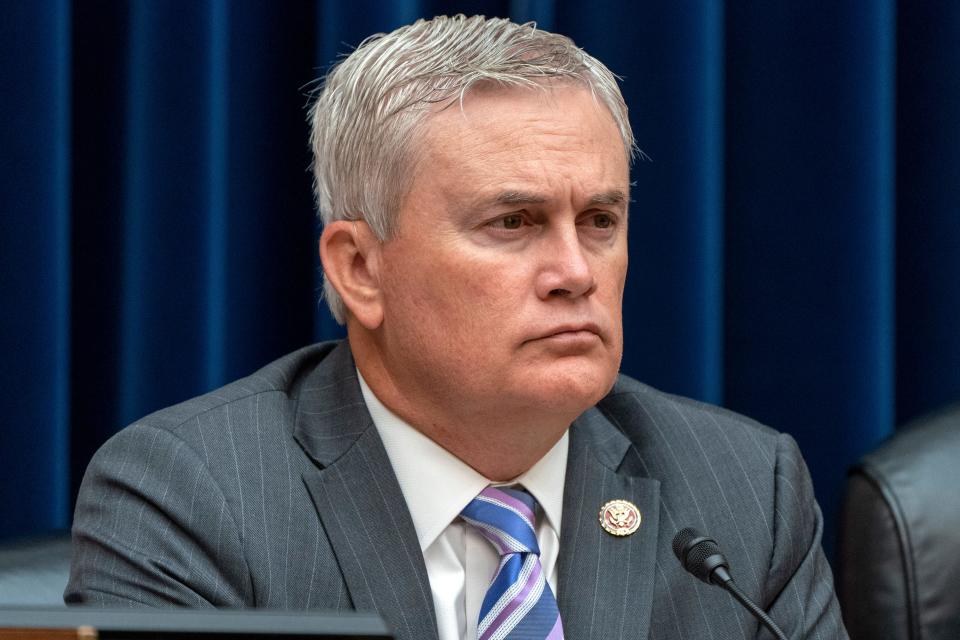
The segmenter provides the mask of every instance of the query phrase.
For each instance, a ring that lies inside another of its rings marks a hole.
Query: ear
[[[320,256],[325,275],[340,295],[351,315],[366,329],[375,330],[383,321],[383,309],[379,273],[381,244],[366,222],[341,220],[328,223],[322,232],[319,243]]]

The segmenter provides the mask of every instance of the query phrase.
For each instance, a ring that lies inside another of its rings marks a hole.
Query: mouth
[[[577,341],[598,339],[602,339],[602,335],[599,326],[594,323],[577,323],[573,324],[559,325],[548,329],[527,341],[529,342],[539,340],[562,341]]]

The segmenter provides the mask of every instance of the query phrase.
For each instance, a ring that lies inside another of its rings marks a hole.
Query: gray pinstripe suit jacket
[[[435,618],[426,571],[411,519],[390,463],[363,401],[347,344],[325,343],[300,350],[224,388],[148,416],[114,436],[91,461],[80,492],[73,529],[75,550],[66,602],[110,605],[377,610],[402,640],[435,640]],[[672,536],[681,527],[694,526],[713,535],[723,547],[742,588],[770,612],[791,638],[845,638],[828,566],[820,548],[821,522],[806,469],[793,440],[727,411],[666,395],[623,376],[607,397],[572,423],[564,503],[558,598],[568,640],[759,638],[758,625],[726,594],[685,574],[670,551]],[[644,520],[637,534],[614,539],[599,528],[596,515],[602,503],[621,497],[639,506]]]

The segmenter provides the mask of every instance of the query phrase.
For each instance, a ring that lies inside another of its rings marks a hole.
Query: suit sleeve
[[[73,525],[73,557],[70,579],[63,597],[68,604],[89,604],[103,606],[139,606],[238,607],[250,605],[251,588],[240,532],[224,496],[206,467],[202,455],[167,430],[140,424],[124,429],[100,449],[90,463],[80,489]]]
[[[810,476],[795,441],[789,435],[781,434],[778,439],[775,475],[774,545],[766,592],[771,595],[764,606],[773,620],[777,622],[788,638],[799,640],[824,640],[847,639],[847,634],[843,626],[830,567],[821,548],[823,524],[821,511],[815,500]],[[774,637],[761,627],[759,638],[765,639]]]

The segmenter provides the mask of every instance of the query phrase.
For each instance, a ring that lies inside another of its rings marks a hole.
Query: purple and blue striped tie
[[[534,512],[536,504],[531,495],[519,489],[487,487],[461,513],[461,517],[487,539],[497,549],[501,556],[499,568],[488,590],[480,610],[477,634],[478,640],[562,640],[564,636],[556,600],[543,572],[539,556],[540,552],[536,536]]]

